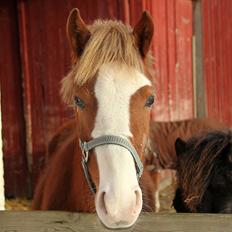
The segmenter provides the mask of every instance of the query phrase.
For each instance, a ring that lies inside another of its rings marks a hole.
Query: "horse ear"
[[[182,138],[177,138],[175,142],[175,148],[177,156],[178,156],[184,153],[186,149],[186,142],[181,139]]]
[[[91,35],[85,23],[81,17],[80,14],[79,10],[76,8],[74,8],[70,13],[67,22],[67,34],[71,50],[74,64],[82,54],[86,44],[88,41]]]
[[[144,58],[149,50],[151,43],[153,35],[154,29],[153,21],[150,15],[147,11],[144,11],[139,21],[135,26],[133,32],[133,36],[134,34],[136,44],[142,57]]]

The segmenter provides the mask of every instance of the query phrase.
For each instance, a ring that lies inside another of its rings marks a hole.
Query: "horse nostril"
[[[137,190],[134,191],[135,195],[135,201],[136,199],[135,204],[134,213],[135,215],[138,211],[139,210],[140,210],[142,202],[142,196],[141,191]]]
[[[99,207],[105,215],[106,213],[107,215],[107,211],[105,203],[105,194],[106,194],[104,191],[100,193],[99,196]]]

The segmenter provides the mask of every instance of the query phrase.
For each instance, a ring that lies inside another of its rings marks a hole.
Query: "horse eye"
[[[154,101],[154,95],[152,95],[148,97],[145,104],[145,107],[151,107],[153,105]]]
[[[85,108],[85,104],[83,100],[76,96],[74,98],[74,102],[76,106],[81,107],[79,108],[83,109]]]

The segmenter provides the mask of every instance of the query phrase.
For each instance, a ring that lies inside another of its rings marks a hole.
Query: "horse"
[[[214,131],[191,138],[186,142],[178,138],[176,141],[175,145],[178,158],[177,173],[178,186],[175,195],[173,202],[173,205],[177,212],[188,212],[211,213],[232,213],[232,130],[224,130],[222,131]]]
[[[69,105],[74,106],[76,125],[70,136],[63,140],[53,152],[39,180],[34,193],[33,209],[40,210],[63,210],[92,213],[96,211],[101,222],[108,228],[128,228],[135,223],[141,211],[154,211],[153,186],[152,181],[147,171],[143,169],[145,144],[148,138],[151,109],[154,102],[154,89],[152,83],[152,58],[150,54],[150,47],[153,35],[153,22],[149,13],[145,11],[133,29],[116,20],[97,20],[88,27],[81,17],[78,9],[72,9],[67,21],[67,34],[71,50],[72,64],[71,70],[61,83],[61,94],[65,102]]]

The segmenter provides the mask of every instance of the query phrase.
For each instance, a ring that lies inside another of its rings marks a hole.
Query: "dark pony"
[[[213,213],[232,213],[232,134],[230,130],[225,131],[215,131],[192,138],[186,142],[178,138],[176,141],[175,145],[178,158],[177,172],[178,186],[173,203],[174,207],[177,212],[190,212]]]
[[[155,199],[156,211],[159,211],[160,204],[159,201],[159,189],[158,187],[160,183],[160,170],[171,169],[175,171],[177,163],[177,158],[175,150],[175,140],[179,137],[186,140],[200,133],[204,133],[209,132],[213,130],[219,130],[227,128],[224,124],[213,119],[207,118],[194,118],[192,119],[183,120],[175,121],[166,121],[168,122],[160,121],[154,121],[150,123],[149,138],[149,142],[146,147],[146,157],[145,164],[153,181],[155,189]]]

